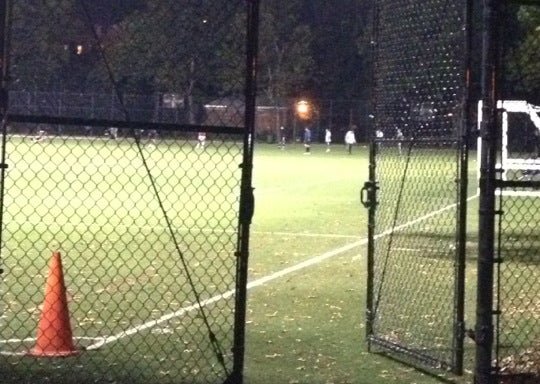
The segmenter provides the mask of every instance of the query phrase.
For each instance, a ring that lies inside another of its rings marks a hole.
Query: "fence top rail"
[[[30,115],[8,114],[7,121],[12,122],[22,123],[72,125],[81,126],[108,127],[112,127],[134,129],[153,129],[166,131],[189,132],[198,132],[202,131],[210,133],[240,134],[244,133],[245,127],[220,126],[165,123],[160,123],[144,121],[130,121],[120,120],[98,119],[71,118],[65,117],[60,117],[44,115],[40,116],[36,115]]]

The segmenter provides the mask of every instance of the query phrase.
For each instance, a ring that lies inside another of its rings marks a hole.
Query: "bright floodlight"
[[[309,119],[311,114],[311,110],[309,102],[305,100],[301,100],[296,103],[296,111],[299,118],[304,119]]]

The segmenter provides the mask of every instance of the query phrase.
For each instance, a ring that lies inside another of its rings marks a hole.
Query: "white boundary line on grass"
[[[25,221],[24,224],[29,224],[37,227],[41,225],[47,227],[56,226],[60,228],[64,226],[70,226],[75,229],[99,228],[100,229],[121,228],[125,230],[136,229],[140,231],[152,232],[157,230],[166,231],[168,227],[162,226],[138,225],[115,224],[105,223],[106,224],[88,223],[72,223],[68,221],[59,223],[55,221],[48,222],[42,221]],[[350,235],[327,233],[294,232],[274,231],[262,231],[252,230],[251,234],[274,235],[280,236],[303,237],[332,238],[342,238],[359,239],[360,237],[356,235]],[[215,234],[229,234],[233,235],[237,233],[237,229],[204,228],[198,227],[175,227],[174,230],[178,232],[187,232],[185,233],[197,232]],[[16,221],[10,221],[6,225],[20,226],[21,224]],[[121,235],[124,233],[110,232],[106,232],[107,235]]]
[[[367,237],[360,240],[346,245],[324,253],[277,272],[250,282],[247,285],[247,289],[257,287],[297,271],[320,263],[328,259],[368,243]],[[103,346],[160,324],[174,318],[179,317],[188,312],[195,310],[199,308],[199,304],[194,304],[151,321],[150,321],[108,337],[104,337],[99,341],[87,347],[86,350],[94,350]],[[374,236],[376,239],[387,236],[395,231],[399,231],[456,207],[457,204],[452,204],[395,227],[394,229],[389,229]],[[234,289],[201,301],[200,305],[205,306],[230,297],[234,295]],[[479,195],[473,195],[466,200],[470,201]]]
[[[10,344],[11,343],[25,343],[34,342],[37,340],[35,336],[22,339],[14,339],[0,340],[0,345]],[[9,356],[24,356],[28,355],[28,350],[18,351],[12,352],[14,351],[6,351],[0,350],[0,355]],[[90,340],[94,341],[98,339],[102,339],[102,337],[91,337],[79,336],[75,336],[74,339],[77,340]]]
[[[250,232],[254,234],[272,235],[281,236],[304,237],[328,238],[343,238],[356,239],[360,239],[360,236],[355,235],[351,235],[324,233],[293,232],[271,231],[259,231],[255,230]]]

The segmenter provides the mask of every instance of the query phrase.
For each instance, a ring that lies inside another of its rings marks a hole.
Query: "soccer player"
[[[134,134],[136,139],[140,140],[143,137],[144,133],[144,129],[134,129]]]
[[[46,138],[47,134],[46,130],[41,126],[38,126],[36,133],[36,134],[32,139],[33,142],[38,142],[42,141]]]
[[[330,152],[330,145],[332,140],[331,139],[332,134],[330,130],[330,129],[327,128],[325,131],[325,138],[326,148],[326,152]]]
[[[280,134],[279,141],[279,148],[282,150],[284,150],[286,141],[285,132],[285,130],[283,126],[281,126],[280,129],[279,136]]]
[[[381,129],[377,129],[375,132],[375,134],[377,141],[377,150],[380,150],[382,143],[379,141],[382,140],[384,138],[384,134],[382,130]]]
[[[156,144],[156,140],[158,136],[157,130],[155,129],[151,129],[148,131],[147,138],[151,143],[155,145]]]
[[[204,132],[199,132],[198,135],[198,139],[197,148],[199,149],[203,149],[205,148],[206,140],[206,133]]]
[[[304,155],[309,155],[310,153],[311,135],[311,131],[309,127],[307,125],[304,130],[304,134],[303,139],[305,150]]]
[[[110,127],[109,130],[109,137],[114,140],[116,140],[118,137],[118,128],[116,127]]]
[[[403,154],[402,153],[402,141],[404,140],[404,136],[402,132],[399,128],[396,128],[396,140],[398,141],[397,144],[399,155]]]
[[[348,153],[349,155],[352,154],[352,147],[355,143],[356,145],[356,140],[354,132],[351,127],[351,129],[348,130],[345,135],[345,143],[347,147]]]

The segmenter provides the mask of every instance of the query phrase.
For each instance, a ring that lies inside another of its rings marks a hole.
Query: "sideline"
[[[23,224],[16,221],[11,221],[5,224],[7,226],[13,226],[17,228],[24,224],[28,224],[34,227],[43,227],[49,229],[53,226],[56,228],[69,227],[79,230],[85,230],[89,228],[103,230],[116,229],[120,228],[127,231],[134,229],[138,230],[139,232],[154,233],[159,231],[168,232],[168,230],[165,226],[135,225],[118,224],[109,223],[99,224],[94,222],[90,223],[72,223],[68,221],[59,223],[53,220],[47,221],[31,221],[25,220]],[[291,232],[279,231],[265,231],[251,230],[250,234],[302,237],[331,238],[339,238],[360,239],[359,235],[349,235],[330,233]],[[193,227],[182,227],[174,227],[175,232],[188,233],[193,233],[198,232],[206,234],[229,234],[233,235],[237,234],[237,229],[229,229]],[[115,232],[104,231],[105,235],[114,234],[122,235]]]

